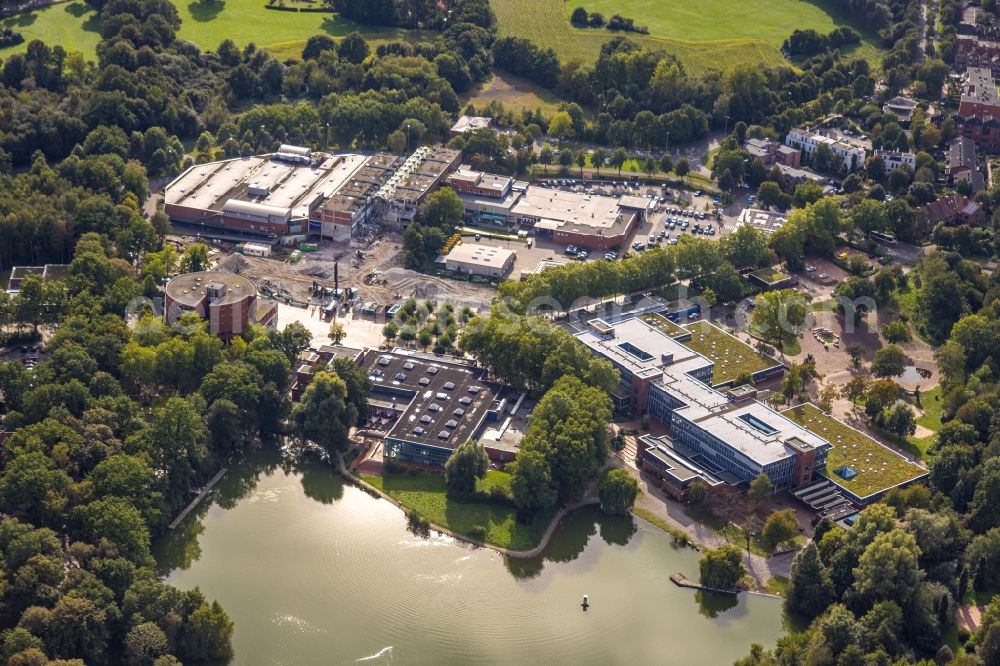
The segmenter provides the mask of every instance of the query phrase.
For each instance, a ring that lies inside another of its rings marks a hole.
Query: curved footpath
[[[537,545],[531,549],[523,550],[515,550],[477,540],[436,524],[430,523],[431,529],[478,547],[487,548],[508,556],[521,559],[533,558],[541,554],[548,544],[560,521],[569,513],[580,508],[599,504],[599,499],[592,497],[588,497],[565,505],[556,512]],[[346,466],[341,453],[337,452],[337,459],[338,469],[342,476],[363,488],[377,494],[402,510],[405,514],[409,509],[392,497],[353,474]]]

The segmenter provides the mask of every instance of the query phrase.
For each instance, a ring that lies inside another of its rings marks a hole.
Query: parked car
[[[604,258],[607,261],[615,261],[617,258],[617,254],[616,254],[612,252],[609,252],[605,253]]]
[[[636,241],[633,245],[632,247],[637,251],[643,251],[645,248],[645,244],[639,241]]]
[[[567,255],[573,255],[577,253],[577,249],[575,245],[569,245],[565,248],[564,253]]]
[[[819,279],[827,279],[830,277],[829,274],[825,273],[822,273],[818,275]]]
[[[804,268],[806,272],[814,272],[818,269],[813,265],[808,265]]]

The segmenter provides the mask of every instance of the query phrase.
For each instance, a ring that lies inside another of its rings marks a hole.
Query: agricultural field
[[[731,381],[745,374],[753,374],[780,365],[777,360],[759,352],[752,347],[712,325],[706,322],[695,322],[685,327],[693,334],[691,338],[683,342],[684,345],[706,357],[714,363],[712,385],[718,385]]]
[[[926,474],[924,470],[908,461],[894,451],[861,432],[824,413],[812,404],[803,404],[784,411],[783,415],[798,423],[808,430],[829,441],[834,446],[828,455],[826,469],[820,473],[861,498],[886,490]],[[853,478],[845,479],[833,472],[845,465],[858,473]]]
[[[267,48],[280,57],[299,56],[307,38],[313,35],[325,34],[337,39],[357,30],[375,44],[383,41],[416,39],[421,31],[364,26],[329,13],[305,13],[270,10],[265,8],[265,0],[202,0],[189,2],[174,0],[182,22],[178,37],[191,41],[206,50],[215,50],[221,41],[228,38],[242,46],[251,42]],[[81,1],[68,3],[61,3],[6,19],[1,24],[21,32],[25,38],[25,43],[0,51],[0,55],[25,50],[29,41],[38,38],[50,44],[61,44],[68,50],[80,51],[92,57],[100,37],[96,11]]]

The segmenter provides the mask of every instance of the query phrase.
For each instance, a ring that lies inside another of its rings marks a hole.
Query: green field
[[[744,374],[752,374],[780,365],[777,360],[759,352],[750,346],[707,322],[695,322],[686,326],[693,334],[690,340],[684,341],[684,345],[706,357],[714,363],[712,384],[717,385],[734,380]]]
[[[508,503],[449,500],[446,496],[443,474],[416,473],[386,476],[361,475],[362,479],[392,497],[406,507],[415,510],[430,522],[460,534],[468,534],[474,527],[481,526],[485,529],[485,541],[491,544],[515,550],[529,549],[537,545],[542,533],[532,526],[516,522],[514,506]],[[487,473],[487,477],[476,484],[479,490],[486,491],[497,483],[509,489],[510,475],[504,472],[495,470]]]
[[[615,33],[602,29],[576,29],[569,24],[569,13],[575,5],[557,0],[490,0],[497,17],[500,35],[527,38],[540,45],[553,48],[562,60],[578,59],[583,62],[593,62],[599,54],[602,45],[614,37]],[[741,62],[770,66],[786,62],[776,45],[759,38],[735,38],[731,35],[724,35],[716,41],[704,42],[690,36],[685,27],[681,27],[678,38],[664,38],[660,36],[629,34],[629,38],[649,48],[660,49],[677,57],[693,72],[701,72],[711,68],[724,69]],[[642,4],[634,0],[607,4],[616,6],[616,10],[606,12],[606,17],[616,13],[635,18],[638,24],[649,23],[649,16],[629,12],[630,8]],[[730,0],[715,0],[730,8],[735,4]],[[698,18],[696,22],[706,22],[707,12]],[[657,11],[669,3],[660,3]],[[790,34],[793,28],[789,27],[786,31]]]
[[[905,459],[897,453],[861,432],[824,413],[813,405],[806,403],[781,413],[831,443],[833,447],[828,456],[825,470],[820,473],[861,498],[894,487],[923,475],[925,471]],[[845,464],[858,473],[848,481],[833,472]]]
[[[61,44],[67,51],[79,51],[89,56],[93,56],[97,45],[100,40],[99,23],[96,10],[80,1],[48,6],[42,9],[23,13],[3,20],[2,25],[20,32],[26,40],[17,46],[0,49],[0,56],[25,51],[29,42],[34,39],[39,39],[51,45]]]
[[[569,0],[566,5],[567,16],[578,6],[602,13],[606,19],[615,14],[634,19],[636,25],[646,26],[653,36],[690,41],[707,41],[741,39],[755,39],[764,41],[779,47],[794,29],[812,29],[824,34],[842,25],[850,25],[860,30],[848,17],[830,2],[810,0],[674,0],[665,3],[661,0]]]
[[[681,0],[671,3],[655,3],[651,0],[603,0],[562,2],[558,0],[491,0],[498,19],[500,36],[526,37],[543,46],[552,46],[563,60],[595,61],[602,45],[616,35],[605,29],[576,29],[568,23],[569,12],[578,4],[609,16],[617,12],[651,28],[652,35],[627,34],[645,47],[660,49],[679,58],[695,74],[710,68],[725,69],[743,61],[769,67],[786,62],[777,47],[797,27],[810,27],[824,31],[844,23],[842,16],[828,7],[825,0],[752,0],[738,4],[732,0]],[[286,12],[265,9],[265,0],[174,0],[183,23],[178,36],[211,51],[226,37],[241,45],[252,42],[286,58],[298,55],[308,37],[318,34],[340,37],[357,30],[376,43],[392,40],[415,40],[422,36],[420,31],[362,26],[333,14]],[[3,24],[23,33],[26,43],[0,50],[0,55],[25,50],[27,41],[38,39],[92,56],[100,39],[95,10],[78,0],[73,0],[6,19]],[[869,35],[857,54],[877,59],[878,49]],[[533,108],[538,100],[529,96],[522,104]],[[517,94],[500,91],[501,97]],[[551,104],[542,93],[537,97]]]
[[[520,77],[504,73],[495,75],[461,97],[463,107],[470,102],[478,108],[482,108],[495,100],[502,104],[506,110],[516,112],[540,109],[544,112],[552,114],[564,100],[554,93]]]
[[[337,38],[358,30],[374,43],[399,39],[411,40],[420,37],[420,31],[365,26],[340,18],[337,14],[285,12],[265,9],[265,0],[190,1],[174,0],[182,22],[178,37],[191,41],[204,50],[215,50],[221,41],[228,38],[240,45],[252,43],[267,47],[281,57],[292,57],[300,54],[307,38],[313,35],[324,34]],[[54,5],[4,20],[3,25],[21,32],[26,42],[0,51],[0,55],[25,50],[28,40],[40,39],[50,44],[61,44],[68,50],[75,50],[93,56],[100,37],[96,11],[79,1]]]

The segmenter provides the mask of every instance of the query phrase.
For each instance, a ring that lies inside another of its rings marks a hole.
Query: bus
[[[887,243],[892,244],[896,244],[896,239],[894,235],[886,233],[875,231],[870,232],[870,237],[877,240]]]

